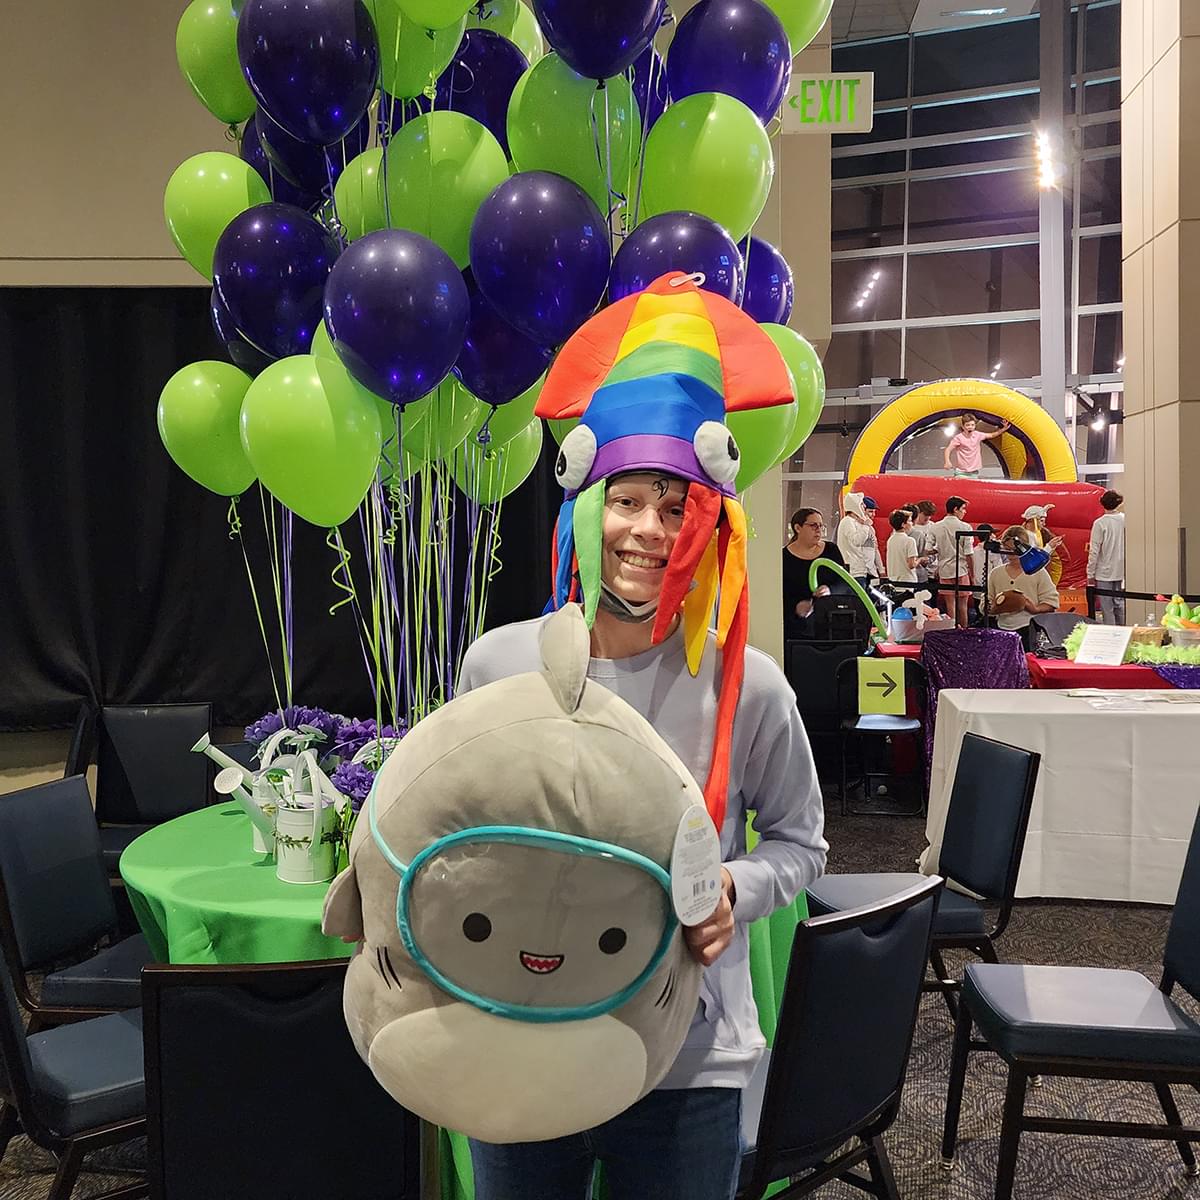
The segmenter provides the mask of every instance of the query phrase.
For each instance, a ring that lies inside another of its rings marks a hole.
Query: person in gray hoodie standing
[[[1125,518],[1122,510],[1124,497],[1110,488],[1101,496],[1100,503],[1105,512],[1093,524],[1090,536],[1087,569],[1087,581],[1089,586],[1118,591],[1123,590],[1125,571]],[[1105,624],[1123,625],[1125,621],[1125,602],[1123,596],[1097,595],[1096,600],[1097,608]]]
[[[599,360],[597,346],[616,350],[618,339],[586,324],[563,348],[538,401],[538,416],[581,415],[581,424],[564,439],[555,471],[568,494],[559,521],[552,607],[579,602],[592,629],[589,675],[644,715],[704,787],[706,805],[720,836],[722,897],[713,915],[683,932],[691,953],[704,967],[700,1001],[681,1051],[661,1085],[615,1119],[585,1133],[544,1142],[504,1145],[471,1142],[476,1200],[586,1200],[596,1161],[603,1163],[611,1200],[732,1200],[741,1162],[741,1097],[765,1048],[750,985],[748,926],[789,903],[824,870],[823,806],[810,746],[789,684],[772,658],[744,645],[749,600],[744,584],[745,518],[732,487],[739,452],[722,419],[725,411],[786,401],[790,387],[740,310],[706,293],[703,304],[720,308],[725,320],[702,340],[725,356],[724,336],[733,325],[749,343],[749,364],[766,364],[762,380],[751,370],[721,393],[723,373],[692,352],[678,356],[671,344],[673,305],[698,307],[681,286],[677,302],[666,289],[631,319],[631,334],[642,312],[647,324],[628,339],[653,351],[635,362],[636,350],[622,361]],[[457,693],[515,674],[538,670],[544,617],[488,631],[467,650]],[[760,841],[748,853],[745,826],[751,810]],[[711,630],[719,572],[720,600]],[[592,321],[612,321],[611,308]]]

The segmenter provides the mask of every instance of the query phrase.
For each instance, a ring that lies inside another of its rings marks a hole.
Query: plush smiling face
[[[324,924],[327,933],[364,939],[346,974],[345,1011],[352,1039],[382,1085],[402,1104],[429,1120],[491,1142],[542,1140],[594,1127],[625,1109],[658,1083],[674,1060],[696,1008],[700,972],[675,927],[664,958],[632,997],[609,1012],[547,1022],[495,1014],[509,1004],[536,1010],[578,1010],[615,996],[646,971],[667,926],[669,897],[651,873],[613,858],[497,840],[449,843],[422,861],[410,880],[409,925],[414,945],[436,971],[479,1002],[456,999],[411,957],[397,927],[398,876],[372,837],[366,812],[355,827],[350,866],[330,889]],[[462,696],[418,724],[394,752],[379,777],[375,798],[377,834],[400,862],[408,863],[441,838],[485,825],[553,831],[623,847],[667,868],[677,825],[686,810],[703,801],[696,782],[643,718],[604,688],[586,683],[587,631],[577,607],[569,606],[547,623],[544,639],[545,674],[515,676]]]

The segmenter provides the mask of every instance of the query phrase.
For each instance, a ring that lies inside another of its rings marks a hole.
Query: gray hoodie
[[[773,660],[749,646],[745,654],[745,675],[733,729],[728,807],[721,835],[722,853],[736,888],[734,940],[717,962],[703,973],[700,1004],[679,1056],[660,1087],[745,1087],[764,1048],[751,987],[748,952],[748,924],[789,903],[824,870],[827,845],[823,837],[823,805],[811,752],[790,686]],[[636,656],[617,660],[591,659],[588,676],[621,697],[649,721],[702,785],[708,774],[720,679],[713,633],[696,678],[687,669],[682,633],[678,630],[662,644]],[[471,646],[463,659],[458,694],[508,676],[541,669],[539,644],[545,617],[490,630]],[[761,839],[753,851],[746,853],[746,811],[755,811],[754,826]]]

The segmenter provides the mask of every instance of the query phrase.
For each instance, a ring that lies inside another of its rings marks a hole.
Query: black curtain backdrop
[[[0,289],[0,732],[69,726],[81,704],[212,701],[217,724],[246,724],[275,705],[239,543],[228,536],[227,501],[197,486],[173,465],[159,439],[154,416],[160,388],[177,368],[199,359],[224,357],[209,325],[207,288]],[[329,579],[336,558],[319,531],[296,518],[294,543],[295,701],[362,716],[373,713],[373,698],[348,605],[331,617],[327,609],[342,596]],[[554,444],[548,437],[541,464],[502,510],[502,570],[491,585],[488,626],[539,614],[548,593],[551,530],[561,493],[553,481]],[[241,499],[243,527],[267,621],[275,619],[256,487]],[[360,569],[364,560],[356,521],[343,526],[343,535]]]

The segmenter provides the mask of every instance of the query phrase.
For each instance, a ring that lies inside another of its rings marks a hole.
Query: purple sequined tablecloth
[[[928,699],[925,729],[925,756],[927,775],[932,761],[938,692],[944,688],[1003,689],[1029,688],[1030,683],[1023,642],[1019,634],[1007,630],[969,628],[929,632],[924,637],[921,659],[927,675]]]
[[[1200,666],[1189,666],[1164,664],[1154,666],[1153,670],[1162,678],[1174,688],[1185,690],[1200,690]]]

